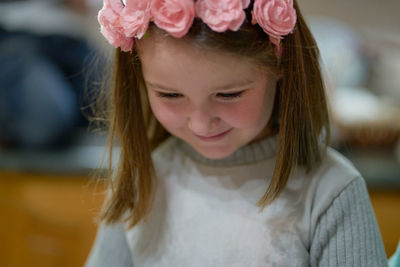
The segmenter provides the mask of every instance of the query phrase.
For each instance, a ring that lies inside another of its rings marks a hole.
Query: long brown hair
[[[298,4],[294,2],[297,13],[297,23],[293,33],[288,35],[282,40],[283,52],[281,57],[276,57],[276,49],[261,28],[251,24],[250,13],[247,20],[237,32],[228,31],[223,33],[214,32],[201,22],[196,20],[188,33],[183,39],[189,41],[203,49],[214,49],[247,57],[279,74],[282,78],[278,82],[272,116],[267,126],[268,130],[279,135],[279,139],[276,163],[272,179],[264,195],[257,204],[262,209],[276,198],[285,187],[292,169],[296,166],[303,166],[308,172],[320,162],[325,148],[329,141],[329,122],[323,82],[319,67],[319,53],[315,41],[302,16]],[[142,72],[140,58],[135,48],[129,53],[116,51],[112,81],[108,116],[109,126],[109,146],[111,155],[116,140],[120,143],[121,151],[118,167],[112,173],[110,164],[110,193],[103,208],[101,219],[109,224],[123,219],[129,222],[132,227],[147,216],[151,208],[156,181],[151,152],[170,135],[157,121],[151,111],[147,98]],[[153,25],[150,25],[148,33],[162,32]]]

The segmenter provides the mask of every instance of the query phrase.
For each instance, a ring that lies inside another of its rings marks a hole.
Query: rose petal
[[[110,44],[117,48],[117,47],[121,47],[121,50],[125,51],[129,51],[133,48],[134,42],[132,38],[127,38],[125,35],[120,23],[120,17],[122,10],[123,12],[123,7],[122,3],[118,0],[105,0],[104,3],[103,8],[99,11],[98,16],[98,20],[101,26],[100,31]]]
[[[144,0],[127,0],[126,5],[121,15],[121,25],[124,31],[124,34],[128,37],[135,37],[139,39],[144,35],[147,30],[150,19],[151,14],[150,13],[150,1]]]
[[[196,12],[197,16],[203,20],[212,30],[219,32],[223,32],[229,29],[234,31],[238,30],[245,20],[244,5],[248,5],[249,0],[198,0],[196,3]]]
[[[164,30],[174,37],[179,38],[183,36],[187,33],[193,22],[195,16],[195,12],[194,1],[190,0],[153,0],[151,6],[151,13],[154,19],[154,23],[160,28]]]
[[[255,0],[253,11],[253,22],[256,21],[264,31],[268,34],[273,37],[273,40],[280,39],[284,36],[292,32],[296,23],[297,18],[295,10],[293,6],[293,0]]]

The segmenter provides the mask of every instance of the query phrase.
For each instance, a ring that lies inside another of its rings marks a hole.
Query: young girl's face
[[[157,40],[149,37],[141,41],[138,47],[150,104],[154,115],[167,131],[188,143],[198,152],[207,158],[216,159],[227,157],[239,148],[256,139],[261,139],[272,112],[276,87],[276,77],[249,60],[236,56],[197,48],[192,44],[179,39],[173,39]]]

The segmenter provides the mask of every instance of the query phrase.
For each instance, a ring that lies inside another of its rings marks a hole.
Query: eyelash
[[[182,96],[181,94],[177,93],[171,93],[157,92],[158,97],[167,98],[177,98]]]
[[[219,95],[220,96],[223,98],[228,99],[232,99],[241,97],[244,92],[245,91],[238,91],[240,92],[226,93],[218,93],[217,96]]]
[[[217,97],[220,97],[226,100],[229,100],[239,98],[243,96],[244,90],[242,91],[230,93],[217,93]],[[171,99],[175,99],[181,97],[182,97],[182,95],[178,93],[171,93],[157,92],[158,97]]]

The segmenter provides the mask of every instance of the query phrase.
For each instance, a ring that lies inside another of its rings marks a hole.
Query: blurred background
[[[88,131],[88,120],[81,114],[95,97],[110,50],[99,33],[96,15],[102,4],[101,0],[0,0],[0,247],[1,266],[82,266],[89,252],[96,230],[95,218],[103,199],[103,186],[89,181],[103,156],[105,136]],[[297,0],[319,44],[332,117],[332,145],[351,160],[366,179],[371,199],[381,231],[388,256],[393,254],[400,238],[400,21],[400,2],[396,0],[375,1],[371,0],[336,1],[316,0]]]

